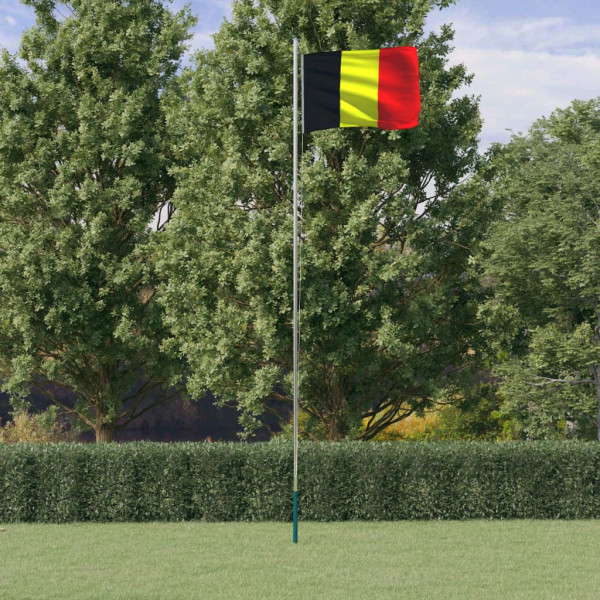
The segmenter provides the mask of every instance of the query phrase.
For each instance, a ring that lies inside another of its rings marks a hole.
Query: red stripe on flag
[[[417,126],[420,108],[419,72],[417,51],[415,47],[381,48],[379,60],[378,111],[378,127],[384,129],[403,129]]]

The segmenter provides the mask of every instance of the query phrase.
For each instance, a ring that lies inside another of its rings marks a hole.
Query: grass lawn
[[[583,600],[600,598],[600,521],[481,521],[437,522],[387,522],[300,523],[298,546],[291,543],[291,524],[271,523],[219,523],[73,524],[64,525],[6,524],[0,534],[0,599],[5,600],[56,600],[103,599],[111,600],[248,599],[422,599],[533,600],[540,599]]]

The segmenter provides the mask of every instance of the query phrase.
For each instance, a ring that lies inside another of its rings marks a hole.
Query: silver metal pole
[[[298,192],[298,94],[298,39],[294,37],[293,44],[293,142],[293,418],[294,440],[293,489],[293,543],[297,543],[298,539],[298,382],[299,352],[298,307],[298,238],[297,234]]]

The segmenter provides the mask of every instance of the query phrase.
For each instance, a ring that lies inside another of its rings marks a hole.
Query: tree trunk
[[[98,443],[110,442],[114,441],[114,428],[112,424],[103,423],[101,418],[96,420],[95,435],[97,444]]]
[[[338,421],[337,415],[333,414],[335,415],[331,415],[326,425],[327,435],[327,440],[330,441],[337,442],[341,441],[342,437],[340,424]]]
[[[334,372],[329,379],[326,389],[328,393],[322,405],[327,407],[324,413],[323,424],[326,432],[327,440],[333,442],[338,442],[344,439],[346,432],[345,413],[345,409],[347,402],[347,396],[346,389]]]

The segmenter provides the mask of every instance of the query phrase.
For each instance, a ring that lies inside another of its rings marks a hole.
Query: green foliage
[[[376,436],[375,440],[420,441],[436,441],[445,440],[468,441],[506,441],[519,439],[515,421],[501,411],[501,399],[496,392],[496,386],[489,384],[480,384],[472,388],[467,395],[451,404],[447,404],[427,412],[421,417],[414,415],[387,428]]]
[[[600,399],[600,232],[598,226],[600,213],[600,99],[575,103],[535,123],[526,135],[516,136],[506,147],[498,148],[492,162],[495,175],[486,191],[502,207],[503,215],[492,228],[481,263],[484,281],[493,295],[482,307],[481,315],[487,321],[496,374],[502,379],[501,392],[505,397],[504,411],[516,418],[523,433],[532,438],[565,436],[570,433],[585,437],[597,437],[596,422]]]
[[[33,414],[25,410],[16,410],[11,421],[0,427],[0,444],[31,442],[48,442],[71,441],[74,439],[74,435],[66,427],[66,423],[58,419],[58,407],[54,406],[40,413]]]
[[[455,192],[457,183],[473,169],[480,122],[476,98],[456,94],[470,79],[463,65],[447,66],[453,32],[447,27],[424,36],[423,29],[427,13],[449,2],[314,0],[241,0],[234,3],[232,17],[215,36],[215,49],[196,55],[196,69],[185,74],[186,103],[171,104],[170,125],[178,132],[179,151],[191,165],[175,170],[178,187],[173,200],[178,210],[161,242],[159,268],[168,278],[160,292],[173,338],[163,342],[167,352],[188,359],[192,371],[187,382],[193,396],[211,388],[223,402],[237,403],[247,432],[252,430],[267,398],[290,399],[292,292],[292,37],[298,37],[301,53],[418,44],[420,59],[422,102],[421,124],[413,130],[337,129],[305,135],[301,168],[303,208],[302,225],[301,393],[303,410],[312,417],[309,433],[335,440],[347,437],[369,438],[390,423],[449,394],[474,361],[468,350],[477,344],[474,296],[466,273],[471,249],[487,219],[476,195]],[[366,428],[361,428],[364,417],[373,417]]]
[[[151,262],[148,243],[155,234],[149,227],[157,211],[169,201],[175,184],[167,171],[174,161],[160,97],[171,89],[192,21],[187,11],[173,15],[160,1],[110,2],[103,0],[73,0],[66,4],[51,0],[27,0],[36,12],[36,24],[24,33],[18,55],[3,53],[0,62],[0,375],[4,389],[14,395],[25,395],[32,384],[41,386],[58,404],[61,396],[50,393],[57,385],[78,395],[77,415],[103,439],[110,439],[113,428],[133,419],[146,395],[168,387],[177,380],[176,368],[158,349],[163,333],[160,307],[154,298],[158,276]],[[133,389],[142,375],[147,383]]]
[[[600,518],[600,446],[594,443],[512,442],[501,444],[479,442],[401,443],[384,442],[367,444],[356,442],[332,444],[306,442],[300,445],[299,479],[300,516],[305,521],[503,518]],[[17,444],[0,446],[0,522],[28,521],[51,522],[86,521],[175,521],[197,519],[208,521],[290,521],[292,512],[292,443],[278,441],[254,444],[152,444],[148,443],[87,445],[77,444]]]
[[[472,440],[505,441],[518,439],[515,421],[500,410],[500,399],[492,389],[491,394],[471,398],[467,398],[453,406],[444,407],[440,412],[439,420],[435,427],[431,428],[429,440]],[[480,387],[475,389],[481,391]]]

